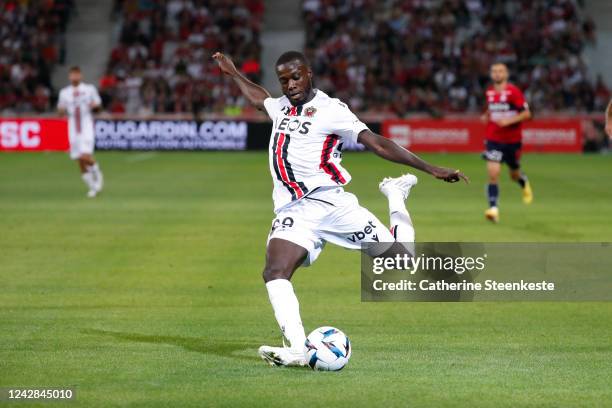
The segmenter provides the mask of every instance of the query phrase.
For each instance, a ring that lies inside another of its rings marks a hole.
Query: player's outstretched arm
[[[463,180],[467,183],[469,180],[461,171],[454,169],[439,167],[428,163],[410,151],[400,146],[395,142],[368,130],[363,130],[358,137],[358,141],[374,153],[383,158],[390,161],[410,166],[430,174],[439,179],[452,183]]]
[[[263,87],[252,82],[239,72],[230,58],[219,52],[216,52],[212,57],[217,63],[223,73],[230,76],[238,86],[243,94],[249,101],[253,105],[260,110],[264,110],[264,100],[272,95]]]

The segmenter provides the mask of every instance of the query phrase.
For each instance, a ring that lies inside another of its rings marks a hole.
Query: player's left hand
[[[469,183],[469,178],[459,170],[441,167],[437,167],[432,170],[431,174],[438,179],[443,180],[450,183],[454,183],[462,180],[467,183]]]

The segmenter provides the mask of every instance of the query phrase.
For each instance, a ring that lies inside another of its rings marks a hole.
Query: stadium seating
[[[407,112],[426,111],[434,114],[445,112],[476,112],[482,109],[484,90],[488,82],[488,67],[494,61],[504,61],[511,67],[513,81],[523,89],[535,112],[565,110],[581,112],[603,109],[609,97],[608,90],[601,80],[596,84],[588,79],[586,66],[581,59],[581,52],[586,43],[595,41],[594,22],[582,14],[582,9],[578,2],[570,0],[500,1],[469,0],[461,1],[378,1],[364,0],[349,2],[338,0],[304,0],[303,8],[307,39],[306,51],[313,64],[319,87],[349,102],[355,110],[384,111],[401,115]]]
[[[166,2],[117,0],[115,8],[120,20],[121,28],[120,39],[111,53],[106,74],[100,82],[100,89],[105,105],[111,112],[144,115],[155,113],[198,113],[214,112],[237,113],[250,108],[230,81],[222,76],[214,64],[206,63],[214,51],[221,49],[233,57],[238,67],[254,80],[259,80],[261,75],[260,58],[261,45],[259,40],[263,13],[263,0],[234,0],[230,1],[212,0],[170,0]]]
[[[512,80],[523,89],[535,112],[580,112],[603,111],[612,93],[601,79],[591,80],[581,56],[583,48],[596,39],[594,22],[583,13],[581,3],[576,0],[495,1],[473,0],[344,1],[340,0],[302,0],[303,15],[306,32],[306,52],[313,63],[318,87],[348,102],[354,110],[400,116],[414,112],[427,112],[431,114],[477,112],[482,109],[484,89],[488,82],[488,66],[494,60],[508,62],[513,75]],[[264,0],[115,0],[114,13],[117,23],[117,40],[109,56],[105,75],[98,82],[106,111],[131,115],[145,115],[157,113],[215,113],[238,114],[252,111],[237,89],[214,65],[206,62],[214,50],[222,49],[234,58],[239,68],[256,82],[262,78],[260,35],[264,8]],[[74,8],[72,0],[6,0],[0,6],[0,112],[10,113],[50,111],[57,92],[51,85],[51,74],[55,65],[63,62],[65,27]]]
[[[64,34],[73,6],[72,0],[27,1],[8,0],[0,2],[0,112],[5,114],[25,112],[43,112],[51,109],[50,102],[53,91],[51,84],[51,74],[55,64],[63,62],[65,50]]]

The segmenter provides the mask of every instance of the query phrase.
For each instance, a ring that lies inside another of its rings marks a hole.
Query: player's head
[[[299,105],[305,102],[309,96],[312,89],[312,71],[309,62],[303,54],[297,51],[289,51],[282,54],[278,59],[276,63],[276,73],[282,89],[283,94],[288,98],[293,105]]]
[[[494,84],[499,85],[504,83],[508,80],[509,74],[508,68],[506,64],[500,62],[496,62],[491,65],[490,70],[490,77]]]
[[[77,85],[81,82],[82,78],[82,74],[80,68],[77,66],[72,66],[69,70],[69,75],[68,75],[70,83],[75,86]]]

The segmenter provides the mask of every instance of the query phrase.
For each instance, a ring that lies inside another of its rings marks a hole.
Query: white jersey
[[[94,85],[81,83],[75,87],[70,85],[62,89],[59,94],[58,103],[58,108],[66,110],[69,120],[69,135],[71,139],[81,137],[90,138],[94,138],[94,125],[92,113],[92,106],[99,106],[101,103],[101,99]]]
[[[300,106],[292,106],[287,97],[265,99],[264,106],[273,123],[269,149],[269,163],[274,185],[273,197],[276,214],[288,204],[296,200],[300,200],[319,187],[347,185],[352,177],[341,165],[342,155],[341,151],[343,142],[348,140],[356,142],[359,133],[369,128],[355,116],[346,105],[336,98],[331,98],[320,90],[315,90],[316,96],[309,102]]]

